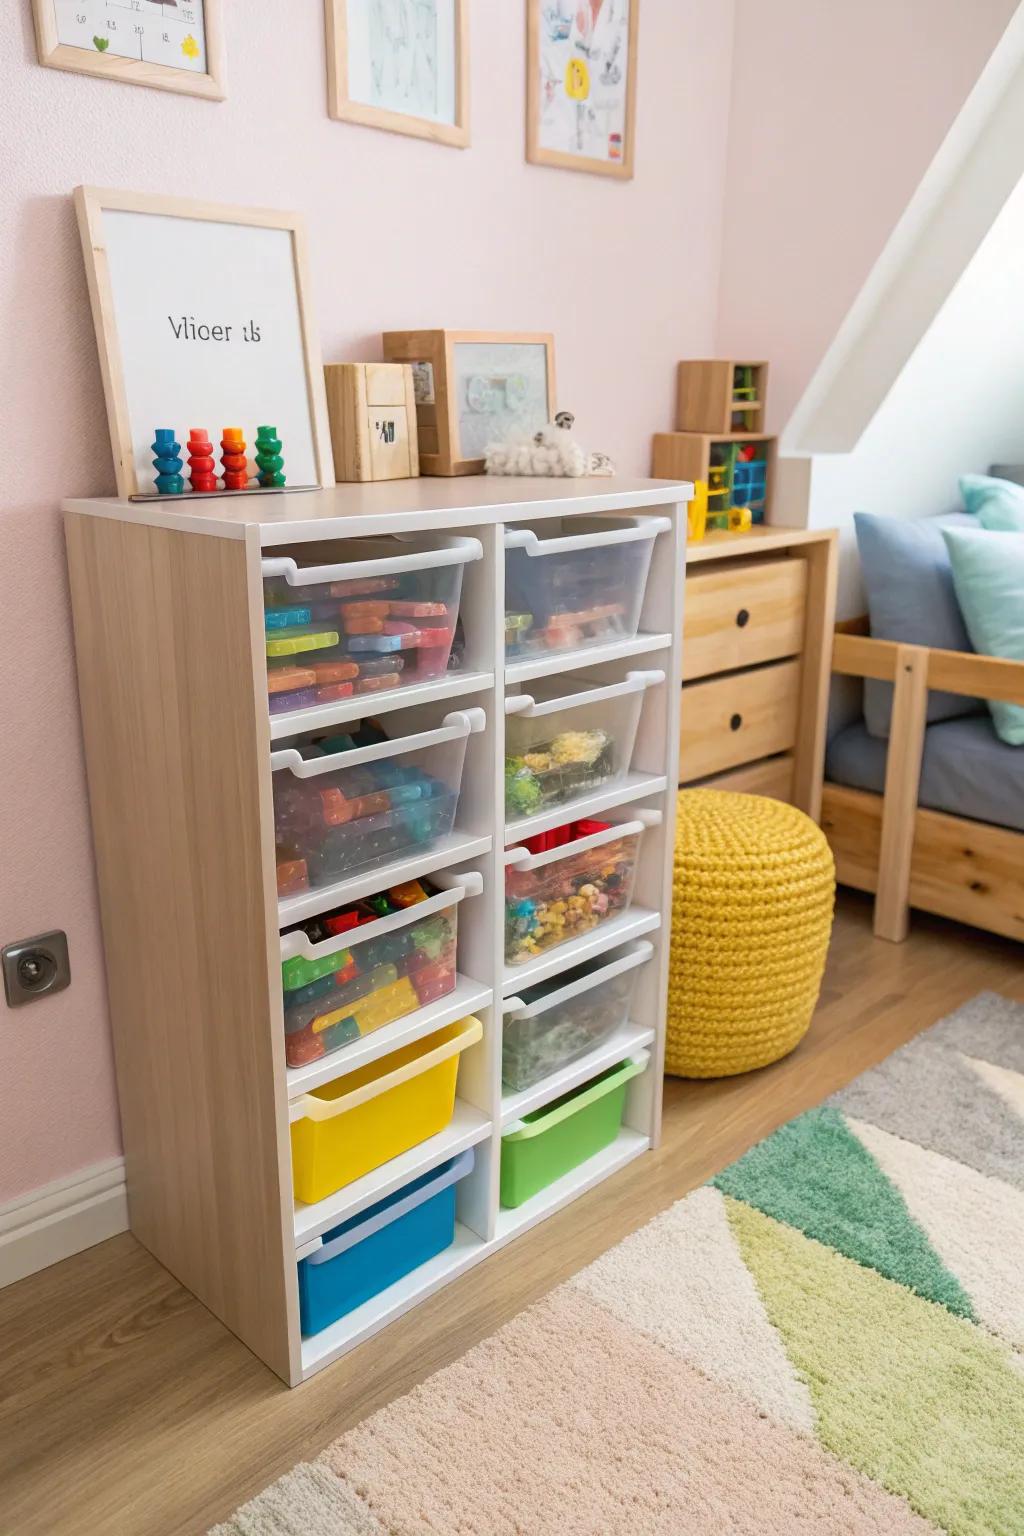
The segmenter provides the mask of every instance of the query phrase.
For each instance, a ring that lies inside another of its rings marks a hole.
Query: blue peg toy
[[[154,457],[154,466],[156,470],[155,483],[158,494],[181,494],[184,490],[184,481],[180,472],[183,467],[183,460],[178,456],[180,445],[175,439],[175,430],[158,428],[155,432],[155,440],[151,446]]]

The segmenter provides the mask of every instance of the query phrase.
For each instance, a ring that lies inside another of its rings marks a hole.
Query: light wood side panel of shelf
[[[258,714],[253,669],[253,613],[246,544],[69,513],[66,526],[84,733],[126,1163],[131,1228],[139,1240],[287,1382],[300,1376],[294,1269],[284,1265],[293,1240],[281,1192],[290,1185],[280,1006],[271,996],[268,954],[276,933],[276,910],[268,889],[268,725]]]

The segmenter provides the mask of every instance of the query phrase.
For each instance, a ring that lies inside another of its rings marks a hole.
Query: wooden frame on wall
[[[318,336],[313,319],[304,225],[299,214],[286,211],[230,206],[121,190],[79,186],[74,195],[96,335],[119,495],[131,496],[139,489],[121,342],[118,333],[104,218],[107,211],[124,212],[288,232],[290,238],[311,444],[311,455],[320,485],[334,484],[333,461],[323,372]],[[286,467],[288,447],[285,441]]]
[[[39,63],[44,66],[118,80],[122,82],[218,100],[225,99],[223,51],[222,0],[189,0],[190,7],[202,13],[202,28],[207,67],[203,72],[180,68],[168,64],[115,54],[98,46],[94,50],[62,41],[58,15],[58,0],[32,0]]]
[[[542,144],[542,25],[555,26],[560,14],[563,28],[567,22],[570,29],[557,41],[570,42],[575,22],[571,20],[572,8],[547,6],[544,0],[526,0],[527,48],[526,160],[531,163],[630,180],[634,174],[635,129],[639,8],[640,0],[616,0],[628,7],[626,67],[622,79],[625,91],[623,119],[617,154],[610,133],[605,158]],[[575,68],[575,91],[587,93],[576,97],[582,103],[591,88],[588,60],[581,55],[570,62]],[[563,87],[569,83],[569,68],[567,64]],[[602,0],[611,12],[613,0]],[[614,57],[605,64],[615,67]]]
[[[544,347],[545,420],[531,423],[531,431],[551,420],[556,410],[554,336],[550,333],[527,333],[449,330],[386,331],[381,338],[385,360],[412,364],[414,373],[420,474],[445,476],[483,473],[485,462],[482,452],[471,453],[460,430],[459,367],[459,348]],[[500,441],[504,433],[501,427],[493,427],[493,438]]]
[[[453,147],[464,148],[470,144],[469,111],[469,0],[451,0],[453,21],[454,61],[453,77],[454,109],[452,122],[438,120],[355,98],[351,92],[349,7],[353,0],[325,0],[326,44],[329,115],[334,119],[416,137]]]

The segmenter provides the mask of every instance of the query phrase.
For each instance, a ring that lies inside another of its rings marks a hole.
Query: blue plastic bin
[[[450,1246],[455,1236],[456,1184],[474,1169],[474,1150],[470,1148],[324,1234],[321,1248],[298,1264],[301,1329],[304,1335],[315,1334],[387,1288]]]

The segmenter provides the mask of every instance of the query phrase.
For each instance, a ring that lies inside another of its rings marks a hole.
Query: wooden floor
[[[971,996],[987,988],[1024,1001],[1024,968],[1019,945],[916,915],[910,940],[900,947],[872,939],[868,901],[842,895],[826,981],[814,1025],[801,1047],[786,1060],[757,1074],[711,1083],[667,1083],[664,1145],[479,1267],[311,1382],[290,1392],[126,1234],[0,1293],[0,1533],[4,1536],[180,1536],[202,1532],[300,1459],[310,1458],[348,1427],[414,1385],[723,1166],[783,1121],[812,1105]]]

